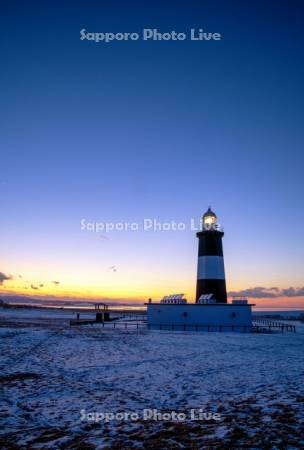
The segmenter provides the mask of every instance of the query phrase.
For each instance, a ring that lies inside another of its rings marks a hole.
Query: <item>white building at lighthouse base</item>
[[[147,321],[149,329],[157,329],[183,331],[225,331],[250,332],[252,325],[252,314],[251,309],[253,305],[248,303],[246,299],[235,300],[231,303],[212,303],[207,301],[200,303],[187,303],[187,301],[177,296],[166,297],[160,302],[151,302],[147,303]]]

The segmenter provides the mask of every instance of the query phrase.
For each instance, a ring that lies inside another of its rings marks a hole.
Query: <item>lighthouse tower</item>
[[[218,303],[227,303],[227,297],[225,275],[223,253],[222,242],[222,238],[224,235],[217,223],[217,216],[209,207],[207,211],[203,216],[202,225],[202,231],[198,232],[197,236],[199,240],[198,253],[197,287],[196,290],[196,303],[202,295],[212,294],[212,300]]]

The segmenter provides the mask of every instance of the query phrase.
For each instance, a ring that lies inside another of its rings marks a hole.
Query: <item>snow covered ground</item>
[[[71,312],[53,311],[8,310],[0,309],[0,383],[1,387],[0,404],[0,448],[7,449],[75,449],[134,448],[157,449],[173,448],[214,449],[284,449],[303,448],[304,390],[303,382],[304,370],[303,360],[304,326],[297,323],[297,333],[260,335],[256,334],[179,332],[103,328],[98,326],[69,327],[69,318],[74,317]],[[185,413],[181,420],[145,420],[143,409],[154,409],[159,413]],[[97,414],[112,414],[119,412],[131,412],[137,414],[138,420],[95,421]],[[191,409],[220,414],[217,418],[196,420],[191,417]]]

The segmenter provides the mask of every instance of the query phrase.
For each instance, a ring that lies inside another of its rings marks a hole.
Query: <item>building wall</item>
[[[149,325],[153,327],[161,325],[165,328],[180,326],[189,329],[196,326],[203,326],[210,327],[209,331],[219,331],[219,327],[227,327],[221,331],[227,331],[233,327],[236,331],[238,327],[251,327],[251,306],[247,305],[217,304],[208,305],[190,304],[180,305],[154,304],[152,303],[147,305],[147,320]]]

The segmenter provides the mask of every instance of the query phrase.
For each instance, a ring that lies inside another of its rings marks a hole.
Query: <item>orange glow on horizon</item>
[[[108,269],[101,272],[91,270],[83,273],[78,268],[62,273],[52,267],[41,267],[39,271],[19,266],[10,279],[4,281],[0,287],[0,295],[17,296],[24,296],[43,299],[85,301],[103,301],[129,303],[144,303],[150,298],[155,301],[160,299],[164,296],[182,291],[189,302],[193,302],[195,297],[195,274],[193,277],[193,266],[179,276],[169,270],[167,272],[161,271],[156,272],[132,271],[127,268],[123,270],[112,271]],[[249,301],[258,307],[289,308],[304,308],[304,297],[296,296],[294,297],[269,297],[261,298],[249,297]],[[237,292],[248,288],[248,284],[242,279],[235,282],[232,278],[232,283],[227,282],[227,290]],[[270,280],[268,285],[285,288],[274,280]],[[49,273],[55,274],[50,278]]]
[[[41,288],[37,289],[25,288],[15,286],[11,288],[3,285],[0,288],[0,295],[15,296],[22,296],[46,300],[79,301],[105,301],[123,303],[136,303],[141,304],[145,302],[150,298],[154,300],[159,300],[165,295],[175,292],[177,290],[167,288],[157,289],[155,288],[148,291],[143,288],[132,291],[131,289],[127,290],[122,288],[102,291],[99,289],[72,289],[60,287]],[[257,308],[293,308],[304,309],[304,297],[292,297],[258,298],[248,297],[249,302],[256,305]],[[184,293],[189,302],[193,302],[195,293],[193,289]],[[232,298],[228,298],[228,302],[231,302]]]

